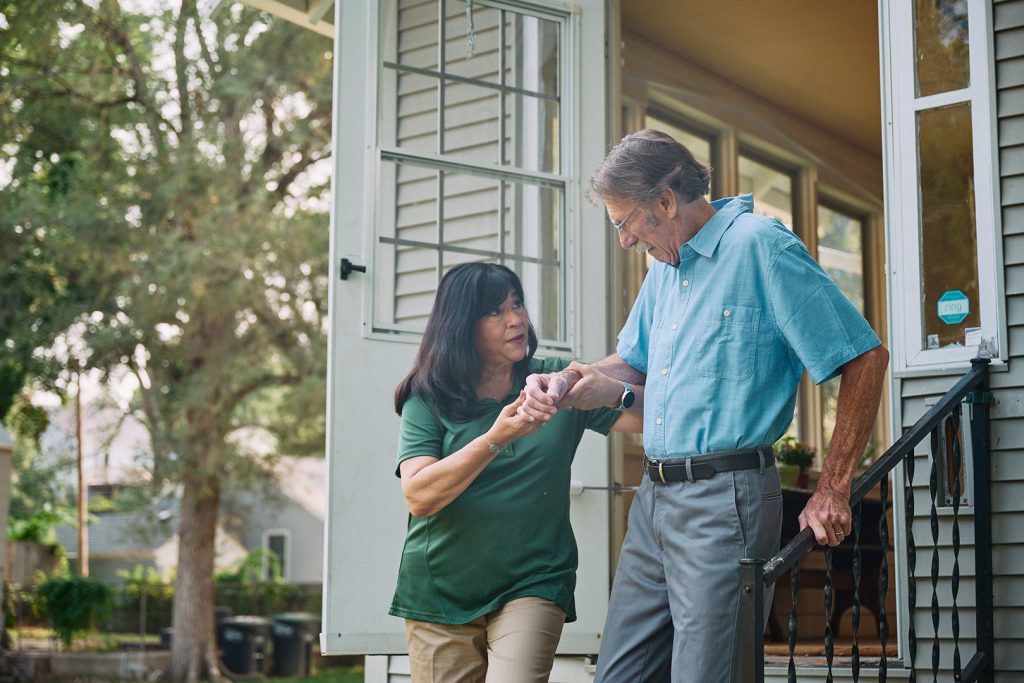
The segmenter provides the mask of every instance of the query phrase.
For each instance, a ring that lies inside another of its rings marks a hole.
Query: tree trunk
[[[193,683],[200,680],[220,680],[214,624],[213,596],[213,578],[217,521],[221,485],[216,480],[207,480],[198,473],[184,476],[179,527],[180,536],[172,622],[173,633],[170,670],[168,679],[174,683]]]

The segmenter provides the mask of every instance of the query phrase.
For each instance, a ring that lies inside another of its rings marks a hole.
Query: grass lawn
[[[363,683],[363,667],[332,667],[322,669],[312,676],[306,677],[300,677],[267,678],[268,683]],[[63,683],[124,683],[124,679],[120,678],[113,679],[101,677],[89,676],[59,677],[51,676],[45,680]]]
[[[363,683],[363,679],[364,672],[363,667],[332,667],[319,670],[314,676],[304,677],[271,678],[272,683]]]
[[[136,644],[141,642],[142,638],[138,633],[111,633],[94,631],[74,638],[68,652],[110,652],[119,650],[122,643],[127,644]],[[57,647],[57,640],[53,631],[47,628],[39,627],[19,627],[7,630],[11,637],[13,649],[17,650],[26,648],[39,649],[53,649]],[[158,634],[146,634],[145,641],[148,647],[159,646],[160,638]]]

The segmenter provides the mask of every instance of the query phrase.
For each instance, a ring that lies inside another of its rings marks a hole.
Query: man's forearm
[[[591,366],[605,375],[635,385],[644,385],[646,380],[646,375],[640,372],[621,359],[617,354],[614,353],[606,357],[591,364]]]
[[[879,346],[848,362],[843,368],[837,405],[836,426],[830,443],[828,456],[824,462],[819,487],[848,495],[852,476],[864,452],[877,415],[889,355],[885,347]]]

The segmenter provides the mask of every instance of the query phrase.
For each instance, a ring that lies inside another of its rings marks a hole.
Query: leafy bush
[[[802,443],[796,438],[788,435],[776,443],[774,447],[776,460],[784,464],[795,465],[799,467],[800,472],[804,472],[813,463],[815,451],[814,449]]]
[[[89,630],[95,621],[109,613],[112,600],[112,592],[109,586],[97,579],[72,575],[49,577],[37,587],[37,598],[40,611],[47,620],[65,647],[69,647],[75,635]]]
[[[215,581],[225,583],[237,583],[248,584],[271,583],[283,583],[283,573],[280,559],[277,554],[266,547],[255,549],[249,552],[236,571],[218,573],[215,577]]]
[[[63,508],[41,510],[24,519],[10,518],[6,536],[12,540],[51,545],[56,544],[55,526],[61,524],[74,524],[77,520],[70,510]]]

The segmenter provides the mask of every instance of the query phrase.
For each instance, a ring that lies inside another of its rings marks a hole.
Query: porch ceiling
[[[649,42],[875,155],[881,156],[881,131],[877,3],[867,0],[824,3],[819,0],[620,0],[622,31]],[[244,0],[249,4],[326,35],[333,35],[334,0]]]
[[[877,155],[881,156],[881,131],[877,3],[868,0],[823,3],[817,0],[624,0],[620,1],[622,31],[641,38],[772,103]]]
[[[326,36],[333,38],[334,0],[243,0],[246,4],[266,11],[272,14]],[[219,4],[222,0],[212,0]]]

